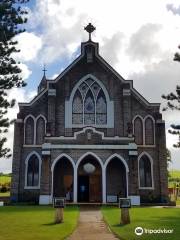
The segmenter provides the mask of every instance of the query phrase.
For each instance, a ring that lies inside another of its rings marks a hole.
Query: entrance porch
[[[128,195],[128,174],[129,170],[128,166],[126,162],[120,155],[116,154],[111,155],[104,163],[97,155],[92,152],[88,152],[80,157],[76,163],[71,157],[66,154],[62,154],[57,158],[54,161],[51,168],[52,174],[52,191],[50,196],[46,196],[42,195],[40,197],[42,203],[45,198],[51,200],[55,197],[62,197],[66,198],[67,202],[78,203],[84,203],[82,202],[91,203],[117,203],[119,197],[132,197]]]

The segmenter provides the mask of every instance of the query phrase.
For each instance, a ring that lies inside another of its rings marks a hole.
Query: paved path
[[[177,206],[149,206],[149,208],[180,208],[180,205],[175,205]]]
[[[77,228],[73,233],[67,240],[115,240],[119,239],[115,237],[110,231],[107,226],[103,220],[103,217],[101,212],[99,208],[95,207],[85,207],[85,206],[80,208],[80,215],[78,224]]]

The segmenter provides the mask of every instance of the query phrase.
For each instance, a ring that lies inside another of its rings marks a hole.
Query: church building
[[[100,203],[111,203],[118,202],[119,197],[131,199],[132,205],[138,205],[142,202],[165,202],[167,198],[167,165],[166,152],[165,123],[162,119],[159,103],[149,103],[133,86],[133,80],[126,80],[109,65],[99,54],[99,44],[91,40],[91,35],[95,28],[89,23],[85,29],[89,34],[89,41],[81,43],[81,54],[61,73],[54,79],[47,79],[45,73],[39,85],[37,95],[30,103],[19,103],[19,112],[15,122],[12,179],[11,196],[12,201],[25,202],[29,201],[44,204],[52,203],[53,197],[65,197],[67,201],[77,203],[81,202]]]

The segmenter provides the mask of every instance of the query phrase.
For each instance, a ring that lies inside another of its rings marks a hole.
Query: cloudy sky
[[[31,0],[28,5],[29,13],[29,20],[26,26],[27,31],[17,36],[21,52],[14,57],[21,61],[22,75],[28,84],[26,88],[18,90],[14,88],[9,94],[9,99],[18,96],[17,101],[21,102],[28,101],[36,94],[37,87],[42,77],[42,70],[44,62],[47,67],[47,77],[52,78],[56,76],[75,58],[80,54],[80,43],[87,40],[87,33],[82,30],[90,21],[95,25],[97,29],[93,35],[93,41],[100,42],[100,54],[126,79],[133,79],[135,88],[145,97],[151,102],[162,102],[161,95],[166,94],[174,90],[180,79],[180,63],[174,62],[173,57],[174,53],[178,50],[177,47],[180,43],[180,2],[177,0],[153,0],[149,1],[139,0],[98,0],[93,0],[89,1],[83,0]],[[171,150],[173,163],[169,168],[176,168],[180,169],[180,150],[173,149],[172,144],[176,142],[176,137],[167,133],[167,146]],[[180,118],[180,113],[171,111],[163,113],[163,117],[166,121],[166,128],[168,129],[171,123],[177,123]],[[0,171],[11,172],[11,159],[8,160],[0,159]],[[13,126],[11,127],[9,133],[7,145],[12,147]],[[11,118],[15,118],[18,111],[18,105],[8,113]]]

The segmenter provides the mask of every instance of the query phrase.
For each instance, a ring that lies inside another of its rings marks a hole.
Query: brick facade
[[[74,171],[73,194],[73,199],[75,203],[78,198],[78,171],[77,166],[83,160],[82,156],[90,156],[97,160],[101,166],[102,170],[102,201],[106,203],[108,195],[106,194],[107,186],[110,193],[112,183],[112,191],[111,195],[115,194],[116,188],[115,184],[118,177],[118,167],[123,166],[119,171],[119,175],[124,170],[123,174],[126,187],[126,195],[131,196],[139,196],[142,201],[165,201],[167,198],[167,163],[166,156],[165,125],[159,110],[160,105],[147,102],[133,87],[133,82],[124,79],[101,58],[98,52],[98,44],[90,41],[81,44],[81,55],[63,72],[54,80],[42,79],[43,84],[40,84],[38,95],[29,103],[23,103],[19,105],[20,109],[15,126],[14,140],[13,171],[11,195],[13,200],[18,201],[42,201],[47,202],[48,196],[51,202],[53,195],[52,185],[56,183],[53,175],[56,164],[63,156],[74,163],[72,163]],[[107,91],[109,97],[109,101],[113,102],[113,109],[107,110],[114,115],[106,117],[113,120],[113,127],[109,125],[99,127],[98,125],[80,126],[65,126],[69,121],[67,111],[67,102],[70,101],[71,95],[78,82],[86,76],[94,79],[98,79]],[[28,156],[33,152],[39,156],[41,160],[41,165],[39,165],[40,185],[36,187],[27,186]],[[144,153],[151,161],[151,168],[152,186],[147,188],[142,188],[139,185],[140,173],[139,165],[140,157]],[[115,165],[110,164],[111,158],[117,161],[121,161],[116,170],[113,170]],[[92,48],[92,60],[87,62],[87,49]],[[109,167],[110,165],[114,174],[114,180]],[[111,181],[108,179],[107,172],[111,177]],[[118,183],[119,189],[123,183]],[[133,129],[127,129],[129,125]]]

